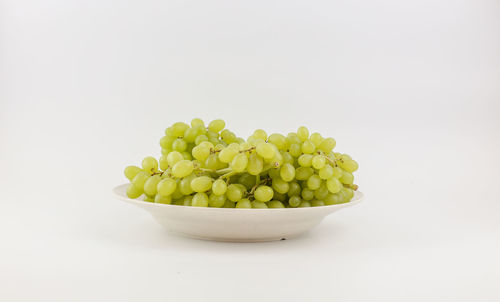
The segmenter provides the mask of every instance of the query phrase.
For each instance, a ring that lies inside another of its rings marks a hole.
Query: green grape
[[[299,206],[302,201],[300,197],[296,195],[294,195],[289,198],[288,202],[291,207],[295,207]]]
[[[216,195],[223,195],[225,194],[227,190],[227,186],[226,182],[221,179],[217,179],[217,180],[213,182],[212,187],[212,192]]]
[[[333,169],[330,165],[326,165],[318,171],[320,172],[318,173],[320,178],[325,180],[328,179],[332,178],[334,175],[334,167]]]
[[[314,192],[311,190],[307,188],[304,188],[301,193],[301,197],[305,200],[312,200],[314,197]]]
[[[307,201],[302,201],[298,207],[311,207],[311,203]]]
[[[290,145],[295,144],[301,145],[302,144],[302,140],[300,139],[296,133],[291,132],[291,133],[288,134],[286,138],[286,142],[288,146],[292,146]]]
[[[148,196],[146,195],[144,199],[144,201],[149,202],[154,202],[154,197],[150,196]]]
[[[171,137],[175,137],[175,134],[173,133],[173,129],[172,127],[168,127],[165,131],[165,135]]]
[[[252,208],[252,206],[250,200],[249,200],[245,198],[246,199],[240,199],[242,200],[238,201],[235,207],[238,208]]]
[[[236,203],[227,199],[226,198],[225,204],[224,202],[223,208],[235,208]]]
[[[235,202],[240,200],[243,198],[244,190],[240,187],[234,184],[232,184],[228,186],[226,194],[227,198],[231,201]]]
[[[310,139],[312,143],[316,146],[319,146],[322,142],[324,140],[322,136],[319,133],[315,132],[316,133],[312,133],[309,139]]]
[[[315,151],[315,147],[314,143],[311,142],[313,141],[307,140],[303,142],[301,147],[301,151],[306,154],[310,154],[314,152]]]
[[[142,166],[143,170],[148,172],[151,173],[158,171],[158,161],[153,157],[149,156],[145,158],[144,158],[142,162]]]
[[[163,136],[160,140],[160,146],[165,149],[171,149],[173,142],[176,139],[173,137],[167,136]]]
[[[335,194],[329,193],[327,196],[323,201],[324,201],[325,205],[331,205],[340,203],[340,198],[339,194]]]
[[[167,159],[168,165],[173,166],[178,162],[184,159],[183,155],[180,152],[176,151],[172,151],[167,155]]]
[[[180,180],[179,184],[178,184],[180,192],[184,195],[189,195],[193,193],[194,191],[191,185],[192,180],[196,177],[194,174],[192,174]]]
[[[172,199],[176,200],[178,199],[183,198],[184,195],[181,193],[180,188],[180,180],[177,184],[176,189],[172,194]]]
[[[251,144],[252,146],[256,146],[260,144],[261,143],[265,143],[266,141],[260,138],[254,137],[253,135],[248,137],[247,142]]]
[[[193,196],[192,201],[192,206],[199,207],[208,207],[209,201],[209,199],[206,193],[197,193]]]
[[[193,118],[191,121],[191,126],[194,128],[198,127],[205,128],[205,125],[202,119],[198,118]]]
[[[226,129],[221,132],[221,137],[224,142],[229,143],[234,142],[236,139],[236,135],[227,129]]]
[[[161,179],[160,175],[154,175],[150,177],[149,177],[144,184],[144,192],[148,195],[153,196],[157,194],[157,186]]]
[[[285,163],[292,164],[293,166],[294,162],[294,158],[289,152],[285,151],[280,151],[281,156],[282,156],[284,164]]]
[[[212,186],[212,178],[207,176],[200,176],[191,180],[191,181],[190,185],[194,192],[204,192],[210,190],[210,189]]]
[[[286,201],[287,197],[287,194],[284,194],[276,192],[275,191],[273,199],[278,200],[283,202]]]
[[[207,136],[203,134],[199,135],[195,138],[195,144],[198,145],[205,141],[208,141],[209,140]]]
[[[231,168],[232,168],[234,172],[240,173],[244,171],[246,168],[248,164],[248,157],[243,153],[238,153],[233,159],[231,163]]]
[[[215,170],[218,168],[219,163],[218,156],[215,154],[210,154],[207,158],[204,163],[204,166],[206,169]]]
[[[258,129],[254,131],[253,135],[254,137],[259,139],[266,140],[267,138],[267,134],[264,130],[260,129]]]
[[[302,154],[301,145],[297,144],[293,143],[295,144],[291,144],[289,148],[289,152],[292,156],[297,157]]]
[[[173,177],[181,178],[185,177],[189,175],[193,172],[194,168],[194,166],[192,162],[188,160],[182,160],[173,165],[172,172]]]
[[[321,185],[321,179],[318,175],[314,174],[315,175],[310,176],[307,181],[307,187],[312,190],[318,190]]]
[[[173,124],[171,128],[172,128],[172,132],[174,136],[179,137],[183,135],[187,128],[188,129],[189,127],[190,126],[185,123],[181,122],[176,122],[178,123]]]
[[[155,197],[154,202],[156,203],[167,204],[171,204],[172,202],[172,197],[170,195],[166,196],[164,196],[157,194]]]
[[[186,150],[187,148],[187,144],[183,139],[179,138],[175,140],[174,141],[172,144],[172,149],[175,151],[182,152]]]
[[[183,206],[184,197],[183,199],[183,197],[179,199],[174,199],[172,196],[172,200],[171,204],[174,205],[179,206]]]
[[[160,170],[164,171],[168,169],[169,165],[168,164],[167,157],[166,155],[162,155],[159,159],[159,164]]]
[[[302,154],[298,159],[298,164],[303,167],[310,167],[312,164],[313,155],[309,154]]]
[[[348,172],[352,173],[358,169],[358,166],[357,162],[351,159],[339,163],[339,166]]]
[[[320,187],[316,190],[314,192],[314,197],[319,200],[321,200],[325,199],[330,192],[329,191],[325,183],[322,183]]]
[[[183,159],[188,160],[192,160],[192,157],[190,153],[186,151],[182,152],[181,151],[181,155],[183,156]]]
[[[271,143],[275,145],[278,149],[284,149],[286,146],[286,137],[280,134],[275,133],[270,135],[269,135],[268,139],[269,143]]]
[[[280,169],[272,169],[268,170],[268,175],[273,179],[280,178]]]
[[[347,154],[341,154],[337,157],[342,161],[352,160],[352,158]]]
[[[306,141],[309,137],[309,131],[306,127],[302,126],[300,127],[299,127],[297,131],[297,135],[302,142]]]
[[[326,153],[328,153],[332,151],[332,150],[336,145],[336,141],[332,138],[326,138],[320,143],[318,149]]]
[[[177,187],[177,183],[174,179],[170,178],[164,178],[158,183],[157,187],[157,191],[159,195],[163,196],[167,196],[172,195],[175,191]]]
[[[275,155],[276,152],[274,148],[269,144],[264,142],[260,142],[256,147],[256,153],[265,159],[273,159]]]
[[[183,206],[192,206],[192,201],[194,197],[190,195],[189,196],[185,196],[182,200],[183,200],[182,203]]]
[[[130,184],[127,189],[126,193],[129,198],[135,199],[139,197],[143,194],[143,189],[133,184]]]
[[[197,136],[201,135],[205,135],[207,133],[207,129],[205,127],[195,126],[197,127],[192,127],[196,130]]]
[[[273,200],[268,202],[267,203],[268,208],[285,208],[284,204],[281,202],[277,200]]]
[[[198,135],[197,129],[193,128],[189,128],[184,132],[183,139],[188,143],[194,143],[195,140]]]
[[[340,191],[342,187],[342,185],[338,179],[333,177],[333,178],[328,179],[326,183],[328,190],[332,193],[336,193]]]
[[[322,169],[326,164],[326,158],[322,155],[315,155],[312,160],[312,164],[313,168],[317,169],[318,170]]]
[[[325,203],[321,200],[312,200],[311,202],[311,206],[314,207],[321,206],[325,206]]]
[[[346,202],[350,201],[354,196],[354,191],[352,189],[348,188],[343,188],[342,190],[344,191],[346,198]]]
[[[207,159],[210,154],[210,148],[205,145],[200,144],[200,145],[195,146],[192,150],[192,155],[193,157],[201,162],[203,162]]]
[[[208,140],[213,139],[217,139],[217,141],[219,137],[219,133],[218,133],[211,131],[207,131],[206,136],[210,139]]]
[[[224,129],[225,125],[225,123],[223,120],[219,119],[215,120],[214,120],[209,123],[208,128],[209,130],[217,133]]]
[[[277,192],[283,194],[287,193],[289,189],[289,184],[280,178],[274,178],[272,182],[272,188]]]
[[[209,142],[213,144],[214,145],[221,143],[219,142],[221,141],[217,138],[209,138]]]
[[[251,207],[253,208],[262,209],[264,208],[268,208],[266,204],[267,203],[256,201],[252,201],[251,203]]]
[[[173,150],[167,149],[162,148],[161,150],[161,154],[165,156],[166,156]]]
[[[353,184],[354,178],[354,177],[351,173],[347,172],[344,171],[342,175],[339,179],[341,183],[346,184]]]
[[[239,147],[238,151],[247,151],[253,147],[250,143],[246,142],[244,142],[239,144]]]
[[[280,175],[283,180],[287,182],[288,182],[292,181],[295,177],[295,170],[294,166],[288,163],[286,164],[284,164],[280,169]]]
[[[254,197],[257,201],[264,202],[270,201],[273,198],[274,192],[272,188],[268,186],[262,185],[258,187],[257,188],[254,193]]]
[[[290,182],[289,185],[289,189],[287,193],[289,197],[296,195],[299,195],[301,191],[301,189],[300,185],[296,182]]]
[[[343,171],[342,169],[338,167],[334,167],[333,170],[333,177],[338,178],[339,178],[343,175]]]
[[[144,185],[147,180],[151,175],[147,172],[143,171],[141,171],[132,179],[131,183],[135,185],[136,187],[141,189],[142,191],[144,187]]]
[[[131,181],[138,173],[142,171],[142,169],[136,166],[127,166],[124,171],[125,176]]]
[[[238,153],[238,150],[235,150],[235,148],[231,148],[227,147],[225,148],[219,152],[218,157],[221,162],[226,163],[230,163],[233,159]]]
[[[247,173],[243,173],[238,179],[238,183],[239,183],[245,186],[246,189],[250,190],[256,183],[256,177]]]
[[[224,195],[217,195],[213,193],[212,192],[209,196],[209,207],[216,207],[218,208],[223,207],[226,201],[226,196]]]
[[[300,167],[296,169],[295,178],[298,180],[306,180],[311,176],[314,174],[314,170],[310,167]]]

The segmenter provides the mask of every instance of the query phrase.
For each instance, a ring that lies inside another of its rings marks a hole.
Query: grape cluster
[[[264,130],[258,129],[245,141],[226,128],[224,120],[214,120],[206,126],[201,119],[193,119],[189,125],[180,121],[167,128],[160,142],[162,156],[158,160],[152,156],[144,158],[141,166],[126,166],[124,173],[131,183],[128,187],[126,195],[130,198],[138,198],[144,195],[144,201],[166,204],[203,207],[246,208],[274,208],[305,207],[331,205],[351,201],[357,186],[352,173],[358,169],[358,164],[349,155],[333,152],[336,142],[333,138],[324,138],[318,133],[310,133],[306,127],[300,127],[286,136],[275,133],[268,136]]]

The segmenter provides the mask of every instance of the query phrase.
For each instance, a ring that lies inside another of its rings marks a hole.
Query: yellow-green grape
[[[132,179],[131,183],[135,185],[136,187],[141,189],[142,191],[144,187],[144,185],[147,180],[151,175],[147,172],[143,171],[141,171]]]
[[[227,198],[231,201],[235,202],[241,200],[243,197],[244,190],[240,187],[234,184],[232,184],[228,186],[226,194]]]
[[[337,157],[342,161],[352,160],[352,158],[347,154],[341,154]]]
[[[208,141],[209,140],[207,136],[203,134],[199,135],[195,138],[195,144],[198,145],[205,141]]]
[[[201,144],[196,146],[192,149],[192,155],[193,157],[201,162],[203,162],[207,159],[210,154],[210,148],[205,145]]]
[[[314,192],[314,196],[316,199],[321,200],[325,199],[330,192],[329,191],[325,183],[322,183],[320,187],[316,190]]]
[[[171,204],[173,205],[182,206],[183,204],[184,197],[183,199],[183,197],[179,199],[176,199],[172,197],[172,201]]]
[[[219,137],[219,133],[214,132],[209,130],[209,131],[206,132],[206,136],[210,139],[208,140],[213,139],[218,139]]]
[[[242,184],[243,185],[249,190],[256,185],[256,177],[247,173],[243,173],[238,179],[238,183]]]
[[[251,144],[252,146],[256,146],[260,144],[261,143],[265,143],[266,141],[260,138],[258,138],[252,135],[248,137],[247,142]]]
[[[302,153],[301,145],[297,144],[293,143],[295,144],[291,144],[289,148],[289,152],[292,156],[297,157]]]
[[[223,120],[219,119],[215,120],[214,120],[209,123],[208,128],[209,130],[217,133],[224,129],[225,125],[225,123]]]
[[[307,188],[305,188],[301,191],[301,195],[302,199],[307,200],[312,200],[314,197],[314,192],[311,190]]]
[[[320,143],[318,149],[326,153],[327,153],[331,152],[336,145],[336,141],[332,138],[326,138]]]
[[[197,136],[201,135],[205,135],[207,133],[207,129],[205,127],[195,126],[197,127],[192,127],[196,130]]]
[[[311,203],[308,201],[302,201],[298,207],[311,207]]]
[[[171,151],[167,156],[167,161],[168,165],[173,166],[178,162],[184,159],[183,155],[180,152],[176,151]]]
[[[326,183],[328,190],[332,193],[336,193],[340,191],[342,187],[342,185],[338,179],[334,177],[329,179],[328,179]]]
[[[175,191],[177,187],[177,183],[174,179],[170,178],[163,178],[157,185],[157,191],[159,195],[164,196],[168,196],[172,195]]]
[[[281,202],[277,200],[273,200],[268,202],[267,203],[268,208],[285,208],[284,204]]]
[[[226,163],[230,163],[233,159],[238,153],[238,152],[239,151],[234,148],[232,148],[226,147],[218,153],[218,157],[221,162]]]
[[[144,199],[144,201],[149,202],[154,202],[154,198],[155,197],[146,195]]]
[[[278,169],[273,169],[275,168],[268,170],[268,173],[269,177],[273,179],[280,178],[280,170]]]
[[[160,175],[154,175],[150,177],[149,177],[144,184],[144,192],[148,195],[153,196],[157,194],[157,186],[161,179]]]
[[[165,135],[171,137],[175,137],[175,134],[173,133],[173,129],[172,127],[168,127],[167,129],[166,127],[165,134]]]
[[[198,127],[206,128],[205,127],[205,125],[202,119],[198,118],[193,118],[191,121],[191,125],[193,128]]]
[[[190,152],[184,151],[185,152],[181,152],[181,154],[183,157],[183,159],[188,160],[192,160],[192,156],[191,156]]]
[[[303,167],[310,167],[312,164],[312,160],[314,156],[310,154],[303,154],[299,156],[298,160],[298,164]]]
[[[288,163],[285,163],[280,169],[280,175],[283,180],[287,182],[288,182],[292,181],[295,177],[295,170],[294,166]]]
[[[223,195],[226,193],[227,189],[227,185],[225,181],[221,179],[217,179],[217,180],[213,182],[212,187],[212,192],[216,195]]]
[[[209,199],[206,193],[197,193],[193,196],[192,200],[192,204],[190,205],[197,207],[208,207],[209,203]]]
[[[238,208],[252,208],[252,206],[250,200],[245,198],[246,199],[240,199],[242,200],[238,201],[235,207]]]
[[[159,164],[160,170],[164,171],[168,169],[169,165],[168,164],[167,156],[166,155],[162,155],[159,159]]]
[[[306,127],[302,126],[300,127],[299,127],[297,131],[297,135],[302,142],[306,141],[309,137],[309,131]]]
[[[127,189],[126,193],[128,197],[134,199],[140,197],[143,193],[143,189],[133,184],[130,184]]]
[[[272,188],[277,192],[283,194],[287,193],[289,189],[289,184],[280,178],[274,178],[272,182]]]
[[[125,176],[131,181],[138,173],[142,171],[142,169],[136,166],[127,166],[124,171]]]
[[[314,170],[310,167],[300,167],[296,169],[295,174],[297,176],[295,176],[297,180],[305,180],[307,179],[314,174]]]
[[[181,122],[178,122],[174,124],[173,123],[172,128],[171,126],[173,135],[179,137],[183,135],[187,128],[190,126],[185,123]]]
[[[258,129],[254,131],[253,135],[254,137],[259,139],[266,140],[267,138],[267,134],[264,130],[260,129]]]
[[[227,199],[226,198],[225,204],[224,202],[223,208],[235,208],[236,203]]]
[[[289,197],[296,195],[300,195],[301,191],[301,189],[300,185],[296,182],[290,182],[289,185],[289,189],[287,193]]]
[[[286,146],[286,137],[280,134],[275,133],[268,136],[268,142],[273,144],[279,149],[284,149]]]
[[[342,169],[338,167],[334,167],[333,170],[333,177],[338,178],[339,178],[343,175],[343,171]]]
[[[165,149],[171,149],[173,142],[175,139],[175,137],[165,136],[163,136],[160,140],[160,146]]]
[[[284,163],[288,163],[293,165],[294,163],[294,158],[289,152],[285,151],[280,151],[281,156],[282,154],[283,161]]]
[[[185,196],[182,200],[182,205],[185,206],[192,206],[192,204],[193,196],[189,195],[190,196]]]
[[[283,163],[283,158],[281,154],[277,151],[276,150],[275,155],[272,159],[269,160],[265,159],[265,161],[270,163],[274,168],[276,168],[280,167]]]
[[[303,142],[301,147],[301,151],[306,154],[310,154],[314,152],[316,147],[315,146],[313,142],[309,140],[307,140]]]
[[[302,201],[300,197],[296,195],[294,195],[289,198],[288,202],[291,207],[295,207],[299,206]]]
[[[264,142],[260,142],[256,147],[256,151],[258,155],[265,159],[273,159],[275,155],[276,152],[274,148],[269,144]]]
[[[178,185],[180,192],[184,195],[189,195],[193,193],[194,191],[191,185],[192,180],[197,177],[193,174],[190,175],[180,180],[179,184]]]
[[[344,171],[342,175],[339,179],[341,183],[346,184],[352,184],[354,180],[354,176],[351,173]]]
[[[223,207],[226,201],[226,196],[224,195],[217,195],[213,193],[212,192],[209,196],[209,207],[214,207],[218,208]]]
[[[291,146],[293,144],[297,144],[301,145],[302,144],[302,140],[300,139],[296,133],[290,132],[292,133],[288,133],[286,140],[287,146]]]
[[[192,162],[188,160],[180,160],[182,161],[178,161],[175,165],[174,164],[172,170],[172,174],[174,177],[181,178],[185,177],[189,175],[193,172],[194,168],[194,166]]]
[[[340,162],[339,165],[341,167],[348,172],[352,173],[358,169],[358,165],[357,162],[351,159],[343,162]]]
[[[207,176],[200,176],[191,180],[191,181],[190,185],[194,192],[205,192],[209,190],[212,186],[212,178]]]
[[[326,159],[324,156],[320,155],[315,155],[312,160],[312,165],[315,169],[319,170],[322,168],[326,165]]]
[[[142,167],[144,171],[151,173],[158,171],[158,161],[153,157],[149,156],[145,158],[144,158],[142,162]]]
[[[180,180],[177,184],[176,189],[172,194],[172,196],[171,194],[173,200],[177,200],[178,199],[183,198],[184,195],[181,193],[180,188]]]
[[[155,197],[154,202],[156,203],[167,204],[171,204],[172,200],[172,197],[170,195],[166,196],[164,196],[157,194]]]
[[[275,191],[273,199],[278,200],[283,202],[287,200],[287,194],[283,194],[276,192]]]
[[[227,129],[226,129],[221,132],[221,137],[223,141],[229,144],[230,143],[234,142],[236,139],[236,135],[234,133]]]
[[[248,164],[248,157],[243,153],[239,153],[241,154],[237,154],[233,159],[231,163],[231,167],[233,171],[239,173],[243,172],[246,168]]]
[[[259,209],[268,208],[266,204],[267,203],[256,201],[252,201],[251,203],[251,207],[254,208]]]
[[[168,149],[166,149],[162,148],[161,150],[161,154],[165,156],[169,154],[172,150]]]
[[[183,136],[183,139],[188,143],[194,143],[195,140],[198,135],[197,129],[193,128],[187,128]]]
[[[315,175],[310,176],[307,181],[307,187],[312,190],[318,190],[321,184],[321,179],[318,175],[314,174]]]
[[[182,152],[186,150],[187,148],[187,144],[183,139],[179,138],[175,140],[174,141],[172,144],[172,149],[175,151]]]
[[[210,154],[207,158],[204,163],[204,168],[212,170],[216,170],[217,169],[219,164],[218,155],[214,154]]]
[[[318,171],[320,172],[318,173],[320,178],[325,180],[328,179],[332,178],[334,175],[334,169],[333,167],[329,165],[326,165]]]
[[[273,197],[274,193],[273,189],[270,187],[269,186],[261,185],[256,189],[254,193],[254,197],[257,201],[264,202],[270,201]]]
[[[322,142],[324,140],[322,136],[318,133],[316,132],[311,134],[309,139],[312,141],[315,146],[319,146]]]
[[[348,188],[343,188],[342,190],[344,191],[344,195],[346,196],[347,201],[350,201],[354,196],[354,191],[352,189]]]
[[[311,202],[311,206],[314,207],[320,206],[324,206],[326,204],[321,200],[312,200]]]
[[[340,201],[339,194],[335,194],[331,193],[327,195],[327,197],[323,200],[326,206],[327,205],[331,205],[340,203]]]

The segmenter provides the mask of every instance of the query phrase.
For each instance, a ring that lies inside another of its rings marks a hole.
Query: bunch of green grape
[[[239,208],[280,208],[322,206],[349,202],[357,189],[352,173],[358,169],[358,164],[349,155],[333,152],[336,142],[333,138],[324,138],[318,133],[310,133],[306,127],[300,127],[286,136],[276,133],[269,135],[263,130],[257,129],[246,141],[227,129],[223,120],[214,120],[206,126],[201,119],[193,119],[190,125],[179,121],[167,129],[160,142],[162,156],[158,159],[151,157],[144,158],[141,166],[126,166],[124,173],[131,183],[128,187],[126,195],[130,198],[142,198],[148,202],[185,206]]]

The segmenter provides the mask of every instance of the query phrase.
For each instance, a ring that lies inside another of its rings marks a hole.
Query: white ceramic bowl
[[[150,212],[155,220],[169,230],[182,235],[199,239],[220,241],[241,242],[253,242],[283,240],[296,237],[318,225],[326,216],[340,209],[359,203],[364,197],[361,192],[356,192],[352,200],[348,203],[326,206],[302,208],[268,209],[245,209],[223,208],[211,208],[158,204],[135,199],[131,199],[126,196],[126,190],[129,184],[123,184],[113,189],[117,198],[140,207]]]

